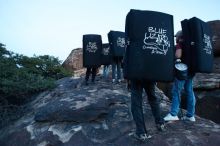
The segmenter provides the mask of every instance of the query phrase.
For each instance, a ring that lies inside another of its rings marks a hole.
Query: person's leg
[[[175,79],[172,90],[172,98],[171,109],[170,114],[173,116],[177,116],[177,115],[179,111],[179,107],[181,100],[181,92],[183,88],[185,81],[183,80],[179,81],[181,80]]]
[[[190,79],[186,80],[185,85],[184,83],[184,87],[187,99],[187,112],[186,116],[189,117],[193,117],[195,112],[195,107],[196,101],[195,96],[193,90],[193,81],[191,77]]]
[[[127,90],[130,91],[131,89],[131,84],[130,80],[127,79]]]
[[[135,81],[131,81],[131,110],[134,121],[136,125],[136,134],[138,135],[142,134],[147,133],[147,131],[145,125],[143,110],[142,103],[142,93],[143,89],[139,82]]]
[[[85,79],[85,84],[88,85],[88,80],[91,72],[91,68],[89,67],[87,67]]]
[[[92,70],[92,81],[94,84],[96,73],[98,68],[97,67],[93,67]]]
[[[112,82],[116,81],[115,80],[115,74],[116,64],[113,60],[112,67]]]
[[[109,73],[109,65],[106,65],[106,79],[108,79]]]
[[[155,91],[155,87],[156,83],[154,82],[145,82],[144,85],[145,92],[147,93],[149,103],[151,107],[153,115],[155,119],[155,123],[158,124],[164,124],[164,121],[162,117],[161,116],[160,101],[160,100],[156,95]]]
[[[108,66],[110,65],[104,65],[103,70],[103,75],[104,79],[107,79],[108,77],[109,70]]]
[[[103,67],[103,77],[106,78],[106,72],[107,66],[105,64]]]
[[[120,83],[121,79],[121,63],[119,61],[117,64],[117,79]]]

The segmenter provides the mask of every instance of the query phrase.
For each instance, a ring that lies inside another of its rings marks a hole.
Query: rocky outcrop
[[[220,110],[220,96],[219,98],[220,92],[220,58],[215,58],[214,61],[214,66],[213,73],[208,74],[204,73],[197,73],[194,79],[194,89],[197,100],[196,109],[196,113],[201,116],[205,118],[210,119],[218,123],[220,123],[220,116],[219,118]]]
[[[212,32],[213,36],[212,39],[214,50],[214,55],[216,56],[220,56],[220,20],[214,20],[216,21],[212,21],[206,22],[210,25]]]
[[[210,119],[216,122],[216,123],[220,123],[220,119],[219,115],[220,111],[220,90],[202,91],[197,91],[197,90],[195,91],[197,98],[196,109],[196,113],[199,115],[203,115],[201,116],[207,119]]]
[[[133,138],[135,127],[130,111],[130,94],[127,90],[124,82],[120,84],[115,84],[105,81],[98,77],[95,84],[87,86],[83,86],[83,78],[65,78],[58,81],[57,86],[54,90],[41,93],[35,100],[28,105],[27,114],[13,124],[0,130],[0,145],[4,146],[73,146],[123,146],[146,145]],[[196,116],[196,123],[191,123],[184,121],[178,121],[174,123],[166,123],[166,132],[158,132],[155,127],[154,120],[147,100],[144,97],[144,110],[146,122],[146,127],[153,136],[153,138],[146,144],[152,146],[159,146],[164,145],[168,146],[179,145],[185,145],[192,146],[196,145],[205,146],[207,145],[212,146],[219,145],[220,141],[220,125],[216,124],[213,122]],[[162,102],[161,104],[163,117],[168,111],[170,106],[167,97],[158,88],[156,94],[160,97]]]
[[[70,71],[75,72],[73,71],[79,70],[83,68],[83,59],[82,48],[76,48],[78,49],[73,49],[70,54],[67,58],[63,63],[63,65],[62,63],[63,67]]]
[[[208,74],[204,73],[197,73],[194,79],[194,89],[197,90],[207,90],[205,91],[220,89],[220,74],[216,73],[212,73]]]
[[[200,115],[205,118],[210,119],[218,123],[220,123],[220,116],[219,118],[220,110],[220,96],[219,98],[220,92],[220,74],[218,73],[204,74],[206,73],[197,73],[194,80],[194,90],[197,98],[196,111],[197,114]]]

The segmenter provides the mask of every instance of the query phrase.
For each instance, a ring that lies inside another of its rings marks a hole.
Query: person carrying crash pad
[[[195,110],[195,105],[196,101],[193,89],[193,78],[195,74],[190,68],[189,70],[188,68],[186,77],[184,77],[182,78],[177,76],[174,81],[172,89],[172,102],[170,111],[164,118],[165,121],[172,121],[179,120],[178,113],[179,113],[181,98],[181,93],[184,88],[184,92],[185,90],[187,101],[187,111],[186,115],[182,117],[183,120],[187,120],[193,122],[195,122],[195,116],[194,118]],[[183,56],[183,49],[187,49],[188,48],[184,48],[184,44],[183,34],[181,30],[177,32],[175,36],[176,38],[176,50],[175,55],[176,59],[176,63],[178,63],[178,64],[183,60],[182,62],[186,62],[187,59],[190,59],[190,56]],[[186,53],[184,53],[184,55],[189,55]]]

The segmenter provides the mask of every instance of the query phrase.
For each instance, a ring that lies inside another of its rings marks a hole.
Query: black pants
[[[89,79],[90,74],[92,73],[92,82],[96,81],[95,80],[96,73],[97,69],[97,67],[87,67],[86,75],[85,80],[88,81]]]
[[[160,105],[160,101],[158,97],[156,96],[155,91],[155,87],[156,83],[155,82],[145,81],[131,81],[131,109],[132,115],[136,125],[136,133],[139,134],[147,133],[147,130],[146,130],[144,117],[142,104],[143,102],[142,93],[144,88],[146,93],[148,97],[148,101],[151,107],[152,112],[155,119],[155,123],[157,124],[161,124],[164,122],[162,117],[161,116]]]

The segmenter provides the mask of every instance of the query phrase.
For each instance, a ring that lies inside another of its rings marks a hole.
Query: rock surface
[[[147,104],[147,100],[144,100],[144,107],[146,126],[149,131],[154,137],[147,143],[142,143],[133,138],[135,127],[130,111],[130,94],[126,89],[125,83],[115,84],[104,81],[99,77],[98,77],[95,84],[90,84],[87,86],[83,85],[83,78],[66,78],[62,79],[57,82],[58,86],[54,90],[41,93],[29,106],[28,112],[20,119],[13,124],[0,130],[0,145],[3,146],[73,146],[135,146],[139,145],[164,146],[180,146],[184,145],[193,146],[197,145],[204,146],[217,146],[220,142],[220,125],[208,120],[196,116],[196,123],[192,123],[184,121],[179,121],[172,123],[166,123],[166,132],[159,132],[156,130],[149,104]],[[162,100],[161,106],[163,111],[163,117],[169,111],[169,103],[167,97],[157,88],[157,94]]]
[[[78,49],[73,49],[67,58],[63,63],[63,65],[62,63],[63,67],[70,71],[74,72],[75,71],[83,68],[83,53],[82,48],[76,48]]]
[[[194,79],[194,88],[195,94],[197,98],[196,111],[197,114],[200,115],[205,118],[210,119],[218,123],[220,123],[220,116],[219,118],[220,110],[220,73],[213,73],[209,74],[201,73],[197,73]]]
[[[197,73],[195,77],[194,78],[194,89],[197,90],[211,90],[220,89],[220,73],[212,73],[208,74],[204,73]]]

